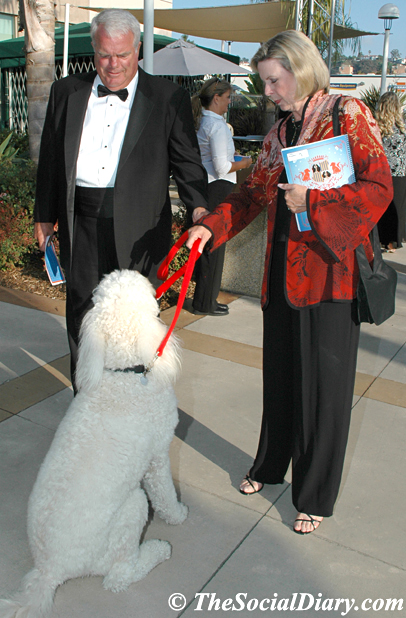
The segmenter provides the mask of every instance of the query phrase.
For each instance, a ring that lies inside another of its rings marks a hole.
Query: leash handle
[[[188,231],[185,231],[175,243],[170,250],[168,254],[161,264],[159,268],[157,273],[157,277],[162,280],[166,280],[168,273],[169,265],[175,256],[176,254],[186,241],[188,237]]]
[[[156,298],[158,301],[169,288],[176,281],[184,274],[190,261],[193,260],[192,273],[193,271],[194,265],[198,257],[195,256],[195,252],[193,252],[194,246],[193,246],[187,261],[184,265],[167,279],[170,264],[180,249],[188,238],[188,231],[185,231],[172,247],[160,266],[156,276],[164,282],[156,289]]]
[[[184,302],[189,284],[191,279],[195,264],[200,255],[198,250],[201,239],[197,239],[193,245],[186,263],[167,280],[156,290],[156,298],[159,299],[168,288],[178,279],[184,274],[184,278],[182,284],[175,313],[171,324],[163,340],[157,350],[155,358],[161,356],[168,340],[174,329]],[[173,246],[165,259],[162,263],[158,271],[158,278],[163,279],[167,277],[169,265],[172,260],[181,247],[188,238],[188,232],[186,231]]]

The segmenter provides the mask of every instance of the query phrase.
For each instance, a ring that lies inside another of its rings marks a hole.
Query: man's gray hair
[[[131,31],[134,35],[134,47],[137,48],[141,38],[140,29],[140,25],[137,19],[132,14],[127,11],[119,9],[106,9],[97,14],[92,20],[90,28],[90,33],[93,47],[95,44],[95,39],[97,30],[101,25],[103,27],[109,37],[113,38],[124,35]]]

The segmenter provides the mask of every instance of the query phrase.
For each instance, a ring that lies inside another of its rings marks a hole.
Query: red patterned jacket
[[[348,133],[356,177],[356,183],[324,191],[313,189],[307,191],[307,213],[312,231],[299,232],[292,215],[286,259],[286,292],[288,303],[297,308],[315,305],[325,300],[348,301],[355,298],[359,275],[354,249],[363,242],[368,258],[372,262],[372,250],[368,235],[390,203],[393,195],[391,174],[383,149],[379,129],[368,108],[359,100],[349,97],[342,97],[339,110],[341,133]],[[281,121],[276,123],[264,140],[263,149],[252,172],[240,189],[239,193],[232,194],[210,214],[198,221],[213,232],[213,243],[211,249],[215,249],[241,231],[266,207],[268,212],[268,236],[262,292],[262,307],[267,304],[269,274],[277,200],[277,185],[284,167],[280,148],[286,147],[286,123]],[[303,144],[333,137],[332,110],[338,95],[328,95],[318,92],[310,100],[305,111],[301,132],[297,145]]]

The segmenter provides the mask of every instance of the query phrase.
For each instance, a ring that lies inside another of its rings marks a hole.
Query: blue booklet
[[[48,276],[50,281],[52,285],[58,285],[66,282],[58,259],[56,254],[54,245],[52,241],[52,236],[47,236],[45,244],[45,265]]]
[[[282,155],[289,184],[299,184],[311,189],[313,188],[323,190],[340,187],[345,184],[355,183],[355,175],[349,142],[348,135],[340,135],[329,139],[282,149]],[[312,230],[306,212],[295,214],[299,231]]]

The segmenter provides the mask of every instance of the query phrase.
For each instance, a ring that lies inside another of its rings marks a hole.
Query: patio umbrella
[[[179,39],[158,51],[153,54],[154,75],[173,75],[180,76],[184,75],[193,76],[211,74],[235,74],[239,73],[248,74],[252,72],[202,49],[192,43]],[[140,66],[143,67],[143,61],[140,61]]]

